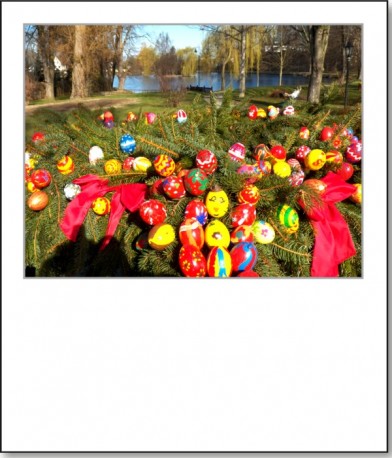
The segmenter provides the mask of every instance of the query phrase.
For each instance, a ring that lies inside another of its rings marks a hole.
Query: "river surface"
[[[175,76],[166,79],[172,90],[180,89],[181,87],[198,86],[212,87],[214,91],[221,90],[221,82],[219,73],[203,74],[202,73],[198,76],[189,77]],[[127,76],[125,83],[125,89],[137,93],[161,90],[158,78],[154,75],[149,76]],[[282,76],[282,85],[292,86],[307,85],[309,80],[308,77],[297,75],[291,75],[287,74]],[[279,83],[279,74],[260,74],[259,79],[259,86],[274,86],[278,87]],[[228,75],[226,77],[226,88],[231,87],[234,89],[239,89],[239,78],[235,78]],[[257,87],[257,74],[249,74],[246,78],[246,88]],[[118,88],[118,79],[116,76],[112,87]],[[328,83],[328,78],[324,80]]]

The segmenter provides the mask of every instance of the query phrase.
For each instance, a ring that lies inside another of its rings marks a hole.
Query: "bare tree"
[[[43,74],[45,89],[45,99],[54,99],[54,76],[55,74],[54,59],[53,32],[52,27],[54,26],[41,25],[37,26],[38,36],[38,51],[40,59],[42,64]]]
[[[75,32],[74,55],[74,61],[72,79],[72,88],[71,99],[76,98],[83,98],[88,96],[88,91],[86,73],[86,66],[84,54],[85,54],[86,38],[86,25],[75,25]]]

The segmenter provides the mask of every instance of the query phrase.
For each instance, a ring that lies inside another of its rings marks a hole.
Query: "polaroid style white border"
[[[386,133],[386,2],[222,2],[214,3],[62,2],[2,3],[3,107],[2,168],[3,265],[2,338],[2,445],[4,451],[364,451],[385,451],[386,445]],[[23,23],[123,23],[344,23],[363,24],[364,190],[364,265],[362,279],[262,279],[258,281],[210,281],[146,279],[23,279],[23,147],[24,119],[23,80]]]

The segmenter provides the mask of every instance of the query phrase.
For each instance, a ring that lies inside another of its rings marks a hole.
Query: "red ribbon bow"
[[[111,201],[111,210],[107,230],[100,248],[101,251],[107,246],[113,236],[122,215],[125,210],[134,211],[138,209],[145,198],[148,187],[144,184],[139,183],[119,185],[110,187],[107,179],[103,179],[95,175],[89,174],[74,180],[73,183],[80,185],[82,190],[69,204],[66,209],[63,219],[60,224],[60,228],[69,240],[75,242],[80,228],[81,227],[93,201],[111,191],[115,191]]]
[[[339,274],[338,268],[339,264],[356,254],[356,250],[353,243],[349,229],[346,222],[340,213],[335,207],[334,203],[339,202],[349,197],[356,191],[356,187],[346,182],[335,173],[330,172],[321,180],[327,185],[325,193],[321,197],[322,201],[318,206],[314,206],[311,210],[305,210],[311,221],[315,234],[315,241],[311,271],[311,277],[337,277]],[[304,208],[304,203],[300,201],[300,205]]]

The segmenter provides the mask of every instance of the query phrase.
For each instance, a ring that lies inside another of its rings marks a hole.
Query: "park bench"
[[[192,91],[203,92],[208,93],[213,91],[213,89],[212,87],[200,86],[191,86],[191,85],[187,87],[187,90]]]

